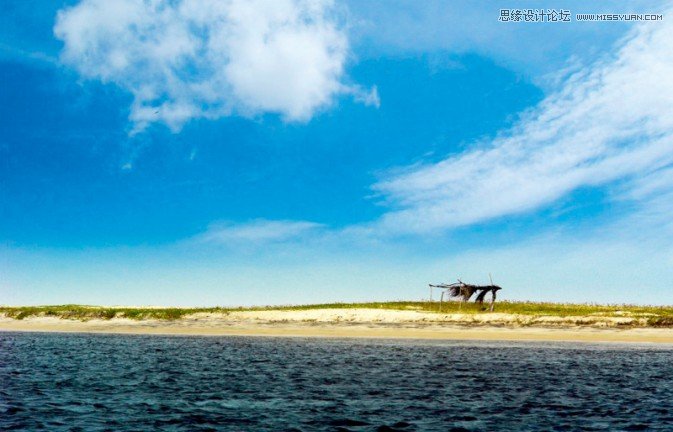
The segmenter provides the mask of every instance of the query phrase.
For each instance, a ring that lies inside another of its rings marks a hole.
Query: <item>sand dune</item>
[[[313,310],[286,310],[240,311],[225,313],[197,313],[175,321],[157,320],[134,320],[122,318],[80,321],[48,317],[32,317],[21,320],[0,317],[0,331],[77,332],[143,334],[188,335],[215,335],[323,337],[394,338],[496,340],[520,340],[557,341],[673,343],[673,329],[667,328],[660,329],[638,327],[641,323],[636,319],[628,317],[559,317],[531,316],[496,313],[472,314],[440,314],[409,310],[359,309],[317,309]]]

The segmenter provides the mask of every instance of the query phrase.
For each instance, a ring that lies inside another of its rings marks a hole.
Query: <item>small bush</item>
[[[673,327],[673,316],[659,316],[657,317],[650,317],[648,320],[648,325],[654,327]]]

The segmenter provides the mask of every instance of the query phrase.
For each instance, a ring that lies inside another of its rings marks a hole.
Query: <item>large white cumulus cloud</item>
[[[366,103],[379,104],[375,89],[368,93],[357,86],[343,84],[344,68],[348,54],[348,40],[336,17],[334,8],[330,1],[312,0],[83,0],[75,6],[59,11],[54,29],[55,35],[64,42],[61,60],[86,78],[112,82],[131,92],[134,98],[130,116],[137,132],[152,122],[162,122],[177,131],[189,120],[195,118],[216,118],[233,114],[252,116],[262,113],[278,113],[287,121],[307,121],[319,110],[330,105],[338,94],[349,94]]]

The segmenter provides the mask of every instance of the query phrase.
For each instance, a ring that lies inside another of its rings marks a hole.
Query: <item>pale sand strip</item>
[[[673,329],[639,328],[618,329],[609,327],[616,322],[599,320],[594,326],[578,326],[572,323],[581,322],[581,317],[569,317],[560,321],[557,317],[540,317],[549,318],[535,321],[536,326],[517,326],[522,318],[503,314],[455,315],[432,314],[414,311],[399,311],[372,309],[322,309],[303,311],[280,311],[234,312],[227,314],[197,314],[175,321],[114,319],[81,321],[44,317],[16,320],[9,318],[0,318],[0,331],[67,332],[174,335],[314,337],[471,340],[536,341],[619,342],[661,343],[673,344]]]

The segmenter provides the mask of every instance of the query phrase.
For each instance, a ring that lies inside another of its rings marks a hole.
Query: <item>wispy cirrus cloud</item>
[[[308,236],[317,233],[324,226],[315,222],[287,220],[274,220],[259,219],[248,222],[238,224],[222,222],[213,224],[204,232],[192,239],[198,243],[229,246],[258,246],[271,243],[288,242],[303,240]]]
[[[466,151],[435,163],[410,167],[379,181],[373,187],[392,208],[376,225],[384,232],[425,233],[483,222],[503,216],[521,214],[539,209],[554,202],[580,187],[607,187],[616,199],[639,200],[644,210],[653,195],[644,191],[673,192],[673,178],[668,170],[673,161],[673,118],[670,114],[673,101],[673,24],[667,21],[639,26],[622,40],[615,53],[564,79],[559,90],[546,97],[539,105],[523,115],[517,125],[489,142],[476,143]]]
[[[347,35],[339,22],[337,13],[330,0],[228,0],[224,1],[208,0],[149,1],[133,0],[83,0],[75,6],[63,9],[58,14],[53,33],[64,42],[61,61],[77,70],[84,78],[113,82],[133,95],[130,117],[136,132],[155,122],[162,122],[177,132],[188,120],[196,118],[217,118],[234,114],[250,116],[266,113],[278,113],[287,121],[307,121],[318,111],[329,106],[338,95],[350,95],[364,104],[379,105],[376,89],[366,90],[357,85],[345,83],[344,71],[349,51]]]
[[[582,62],[610,48],[633,23],[629,22],[611,22],[609,26],[602,22],[579,22],[574,19],[574,14],[595,13],[599,12],[593,3],[580,0],[567,0],[560,4],[539,4],[535,7],[570,10],[574,21],[559,26],[549,25],[513,25],[497,21],[502,7],[522,7],[495,2],[475,2],[468,0],[426,0],[422,2],[407,0],[388,1],[384,0],[345,0],[359,25],[354,26],[353,44],[362,49],[364,55],[372,56],[429,53],[476,53],[523,74],[547,89],[554,86],[554,80],[547,81],[547,74],[552,74],[562,67],[566,67],[569,58]],[[603,0],[599,10],[615,14],[640,13],[660,13],[666,5],[666,0]]]

